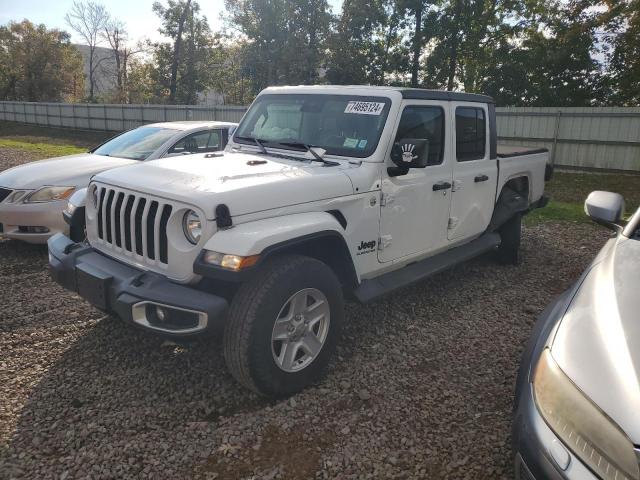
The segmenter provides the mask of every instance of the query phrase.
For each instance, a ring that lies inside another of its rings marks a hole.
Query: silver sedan
[[[621,220],[624,204],[621,195],[607,192],[593,192],[586,201],[585,211],[594,221],[613,230],[614,234],[575,285],[547,308],[540,317],[524,354],[517,381],[513,441],[516,464],[516,479],[640,479],[640,208],[626,225]]]
[[[45,243],[50,236],[60,232],[68,234],[69,228],[62,215],[68,199],[74,192],[87,186],[92,176],[102,171],[135,163],[164,157],[223,150],[236,124],[232,123],[208,121],[186,121],[151,124],[122,133],[87,153],[49,159],[18,166],[0,173],[0,237],[22,240],[31,243]]]

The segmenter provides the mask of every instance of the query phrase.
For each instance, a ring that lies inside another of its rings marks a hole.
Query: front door
[[[447,246],[447,228],[449,217],[452,175],[451,148],[447,131],[449,108],[448,102],[412,101],[403,106],[394,141],[403,147],[403,139],[426,140],[427,145],[422,154],[428,157],[428,167],[410,169],[406,175],[396,176],[385,176],[382,181],[381,230],[378,258],[380,262],[387,262],[437,251]],[[393,166],[391,160],[387,158],[387,166]]]
[[[476,237],[485,231],[489,224],[494,210],[498,172],[496,159],[490,159],[490,140],[487,105],[482,104],[452,103],[452,122],[456,132],[453,174],[453,186],[451,196],[451,210],[449,223],[448,238],[452,241],[462,241]]]

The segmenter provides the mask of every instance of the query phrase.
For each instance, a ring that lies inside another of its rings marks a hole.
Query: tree
[[[127,103],[128,99],[129,81],[128,83],[129,66],[133,56],[144,51],[144,46],[142,42],[133,47],[128,45],[128,34],[124,22],[117,19],[111,18],[106,24],[102,34],[103,38],[107,41],[112,51],[115,67],[114,75],[116,82],[116,91],[113,100],[119,103]]]
[[[162,19],[163,25],[159,31],[173,40],[173,49],[171,53],[171,66],[169,86],[169,102],[175,102],[177,88],[178,70],[181,59],[183,35],[185,24],[189,15],[192,10],[191,5],[191,0],[176,0],[169,0],[168,7],[164,7],[161,3],[155,2],[152,7],[154,12]]]
[[[494,96],[500,104],[508,105],[555,106],[590,106],[604,103],[606,99],[606,84],[603,80],[603,67],[594,57],[595,51],[595,40],[594,31],[596,24],[590,14],[588,6],[572,3],[550,11],[544,31],[532,26],[522,31],[517,37],[517,42],[502,41],[500,48],[495,51],[492,63],[486,68],[482,80],[478,82],[478,88]]]
[[[213,66],[216,62],[216,57],[215,49],[219,47],[220,35],[211,32],[207,19],[200,14],[200,6],[196,1],[188,0],[169,0],[167,7],[156,2],[153,7],[154,11],[160,16],[162,23],[160,31],[171,39],[171,43],[161,42],[153,44],[152,48],[156,69],[153,75],[157,82],[168,91],[168,101],[172,103],[196,103],[198,93],[205,91],[211,86],[213,73]]]
[[[391,2],[395,5],[395,1],[381,0],[370,1],[366,0],[345,0],[335,30],[328,40],[328,45],[330,52],[327,64],[327,77],[330,82],[337,84],[374,84],[384,82],[384,72],[386,68],[385,55],[388,51],[395,34],[394,26],[390,24],[387,8]]]
[[[229,21],[242,35],[250,46],[247,50],[246,64],[252,67],[252,88],[255,93],[268,85],[316,83],[319,79],[319,70],[323,65],[332,20],[327,0],[225,0],[226,7],[229,12]]]
[[[44,25],[35,25],[25,20],[19,23],[12,22],[5,26],[0,27],[0,98],[4,100],[43,101],[53,101],[76,100],[83,94],[83,66],[82,59],[77,49],[70,43],[69,36],[66,32],[55,29],[48,30]]]
[[[640,102],[640,0],[607,0],[608,11],[605,16],[605,24],[609,30],[604,39],[610,44],[612,51],[608,65],[611,77],[610,81],[612,86],[612,101],[620,105],[637,106]]]
[[[65,17],[66,23],[82,38],[89,49],[88,64],[89,96],[89,101],[95,101],[96,87],[96,72],[104,58],[96,59],[96,49],[102,41],[102,34],[109,20],[109,14],[103,4],[94,3],[92,0],[75,0],[70,12]]]
[[[153,62],[140,60],[134,57],[128,66],[127,99],[128,103],[136,104],[157,103],[163,103],[168,96],[168,89],[164,87],[158,80],[156,65]]]

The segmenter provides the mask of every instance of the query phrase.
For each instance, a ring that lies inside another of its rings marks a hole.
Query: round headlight
[[[183,218],[183,228],[186,238],[194,245],[198,243],[201,237],[202,233],[202,224],[200,219],[197,213],[191,210],[186,212]]]

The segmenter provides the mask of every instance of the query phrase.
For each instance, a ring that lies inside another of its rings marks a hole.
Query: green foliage
[[[48,30],[44,25],[34,25],[26,19],[19,23],[12,22],[5,26],[0,26],[0,100],[52,101],[75,100],[83,95],[83,66],[81,57],[77,49],[70,44],[69,35],[65,32],[55,29]]]
[[[232,23],[247,40],[244,63],[253,91],[256,92],[269,85],[295,84],[311,84],[319,81],[320,68],[324,62],[328,38],[332,21],[327,0],[224,0]]]
[[[609,38],[613,48],[610,65],[612,75],[611,82],[613,91],[611,99],[613,103],[630,106],[636,106],[640,104],[640,0],[609,0],[612,5],[609,11],[614,13],[606,18],[605,23],[609,28],[611,34]]]
[[[377,0],[373,1],[357,0],[345,0],[342,7],[342,12],[328,41],[329,53],[327,61],[327,79],[333,84],[385,84],[385,74],[393,68],[393,55],[400,46],[400,34],[400,8],[394,0]]]
[[[148,72],[150,79],[156,84],[153,95],[156,99],[166,96],[170,98],[172,71],[173,63],[177,62],[177,74],[175,102],[181,104],[197,104],[197,94],[207,89],[212,83],[211,75],[216,66],[216,49],[221,41],[219,35],[214,35],[211,31],[206,17],[200,14],[200,5],[194,1],[189,2],[184,0],[169,0],[167,7],[156,1],[153,5],[153,11],[160,17],[162,24],[160,32],[171,39],[172,43],[159,42],[152,45],[155,70]],[[138,73],[145,74],[144,70]]]
[[[551,222],[562,222],[589,223],[590,219],[585,215],[583,207],[581,204],[574,203],[560,202],[553,200],[544,208],[535,210],[525,217],[525,224],[529,226],[534,226],[542,223]]]
[[[96,11],[96,21],[104,19],[106,37],[114,52],[120,52],[117,76],[118,94],[101,100],[137,102],[197,103],[203,92],[214,91],[223,94],[226,103],[247,104],[262,89],[270,85],[331,83],[340,84],[405,85],[491,94],[501,106],[562,106],[637,105],[640,101],[640,0],[343,0],[340,12],[332,12],[327,0],[225,0],[227,30],[213,33],[196,0],[168,0],[154,3],[152,10],[161,20],[160,32],[170,40],[149,44],[144,59],[129,57],[138,51],[126,46],[126,33],[101,5],[85,0],[73,3],[76,10]],[[58,99],[82,90],[79,58],[68,44],[68,34],[23,22],[0,28],[0,94],[3,98]]]

